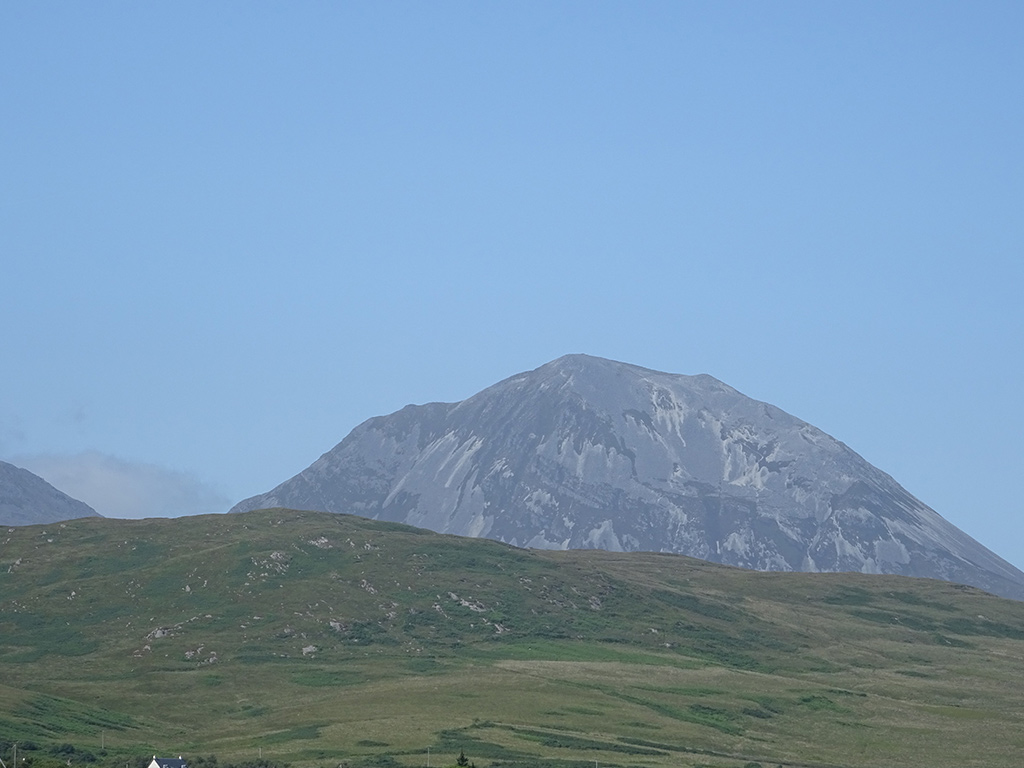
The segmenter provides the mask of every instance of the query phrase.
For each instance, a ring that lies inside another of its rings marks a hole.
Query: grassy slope
[[[629,766],[709,765],[930,766],[1015,766],[1024,747],[1024,605],[951,584],[894,577],[752,573],[672,555],[527,551],[351,517],[276,510],[244,515],[145,521],[88,520],[0,531],[0,736],[147,753],[213,753],[232,759],[263,757],[317,765],[352,763],[423,765],[428,745],[435,765],[452,762],[461,748],[478,764],[536,761]]]

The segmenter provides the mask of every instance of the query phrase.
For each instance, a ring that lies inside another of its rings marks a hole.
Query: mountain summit
[[[233,513],[276,506],[354,514],[414,525],[440,532],[494,539],[522,547],[558,549],[590,548],[673,552],[756,570],[886,573],[935,578],[977,586],[1003,596],[1024,599],[1024,574],[956,528],[842,443],[771,405],[751,399],[710,376],[670,374],[585,355],[569,355],[494,385],[461,402],[408,406],[393,414],[367,420],[303,472],[265,494],[239,502]]]

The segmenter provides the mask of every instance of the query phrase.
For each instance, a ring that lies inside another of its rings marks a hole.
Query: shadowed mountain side
[[[63,493],[33,473],[0,460],[0,525],[19,526],[49,523],[99,515],[90,506]]]

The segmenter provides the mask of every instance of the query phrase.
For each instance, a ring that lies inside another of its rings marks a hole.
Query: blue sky
[[[954,523],[1018,566],[1024,568],[1024,519],[1021,498],[1024,340],[1024,6],[1018,3],[587,2],[491,3],[2,3],[0,11],[0,458],[27,467],[108,515],[141,516],[220,511],[297,473],[366,419],[416,402],[460,400],[500,379],[570,352],[585,352],[671,372],[711,374],[750,396],[773,403],[844,441]]]

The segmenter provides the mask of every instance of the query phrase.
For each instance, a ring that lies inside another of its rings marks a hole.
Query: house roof
[[[178,758],[161,758],[154,756],[153,761],[149,766],[152,768],[154,762],[158,768],[187,768],[186,761],[179,756]]]

